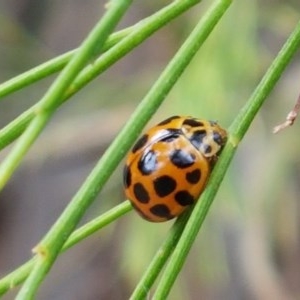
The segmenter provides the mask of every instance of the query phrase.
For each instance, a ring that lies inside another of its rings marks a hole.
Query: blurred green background
[[[278,135],[272,135],[272,128],[284,120],[300,93],[300,62],[298,53],[258,115],[240,146],[196,242],[170,296],[173,300],[186,299],[231,299],[300,299],[300,148],[298,123]],[[68,203],[92,168],[151,86],[212,1],[203,2],[161,30],[92,83],[62,107],[27,156],[25,161],[0,196],[0,275],[4,276],[29,258],[33,247],[46,232]],[[152,120],[151,124],[175,114],[188,115],[217,120],[223,127],[228,127],[259,81],[285,40],[299,20],[300,1],[236,0]],[[152,224],[141,219],[134,211],[119,220],[61,256],[41,289],[38,299],[127,299],[174,221],[161,224]],[[0,80],[2,82],[43,62],[78,46],[103,12],[105,1],[2,0],[0,6]],[[39,99],[47,89],[55,77],[53,76],[11,95],[0,101],[0,126],[2,127]],[[102,192],[82,223],[91,219],[124,200],[121,165]],[[126,27],[151,14],[169,2],[157,1],[135,1],[119,28]],[[2,299],[13,299],[16,293],[12,292]],[[1,160],[5,155],[5,151],[0,154]]]

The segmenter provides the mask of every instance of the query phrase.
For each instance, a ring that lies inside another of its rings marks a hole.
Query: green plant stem
[[[60,104],[69,99],[73,94],[77,92],[92,80],[104,71],[115,62],[126,54],[160,28],[193,6],[200,2],[200,0],[190,0],[188,1],[178,0],[165,7],[158,12],[135,25],[134,28],[122,42],[122,44],[118,44],[94,62],[76,79],[74,83],[61,100]],[[0,150],[4,148],[21,135],[35,115],[35,110],[39,109],[41,103],[39,102],[23,113],[0,131]]]
[[[101,48],[109,35],[130,5],[132,1],[128,0],[118,1],[114,0],[109,3],[109,8],[106,13],[84,41],[78,51],[71,60],[45,95],[42,101],[41,109],[37,112],[36,116],[24,133],[18,142],[16,146],[8,156],[5,165],[6,169],[0,168],[0,187],[3,187],[6,181],[4,179],[14,171],[23,155],[21,155],[29,149],[28,145],[33,142],[38,134],[40,133],[54,111],[58,103],[67,89],[78,73],[85,65]],[[60,246],[42,249],[39,245],[36,249],[37,253],[37,259],[35,265],[16,298],[19,300],[33,299],[40,285],[47,273],[55,258],[69,235],[65,236],[61,235],[59,240],[55,242]],[[24,148],[20,149],[21,145]],[[16,156],[18,158],[13,160]]]
[[[191,247],[201,227],[214,198],[237,148],[238,144],[246,132],[258,111],[274,87],[286,67],[297,50],[300,46],[300,21],[295,29],[264,76],[252,95],[233,122],[230,128],[230,135],[229,140],[224,149],[211,175],[211,177],[205,190],[192,213],[190,218],[185,227],[171,258],[162,275],[153,299],[158,300],[162,300],[167,299],[168,295],[173,284],[181,269]]]
[[[117,206],[98,217],[89,222],[73,232],[62,248],[61,252],[63,252],[86,238],[102,228],[108,225],[131,210],[133,209],[129,201],[125,201]],[[7,291],[15,287],[24,281],[34,266],[36,259],[35,256],[17,269],[0,280],[0,296],[4,295]]]
[[[73,56],[79,49],[75,49],[54,58],[21,74],[7,81],[0,84],[0,100],[5,100],[4,96],[8,95],[21,89],[36,82],[57,72],[63,69]],[[134,27],[128,27],[113,34],[109,37],[103,46],[102,52],[106,51],[111,48],[132,31]]]
[[[69,238],[63,246],[62,251],[64,251],[70,248],[74,245],[78,243],[87,237],[91,235],[100,229],[108,225],[114,221],[128,212],[132,210],[132,206],[128,200],[127,200],[116,206],[100,216],[94,219],[72,233]]]

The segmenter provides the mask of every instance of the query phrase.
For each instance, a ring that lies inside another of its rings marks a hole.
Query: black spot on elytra
[[[138,151],[140,149],[147,143],[148,139],[148,135],[146,134],[144,134],[135,144],[132,149],[133,154],[134,153]]]
[[[176,188],[176,182],[172,177],[165,175],[157,178],[153,181],[154,187],[156,194],[160,197],[164,197],[168,195],[173,192]]]
[[[203,130],[198,130],[194,132],[190,139],[189,139],[192,144],[198,149],[199,149],[201,144],[202,144],[203,140],[203,139],[206,135],[207,134],[205,130],[201,129]]]
[[[131,180],[132,176],[131,178],[131,173],[130,169],[126,164],[123,171],[123,179],[125,187],[128,188],[131,184],[132,181]]]
[[[181,169],[186,168],[194,164],[196,158],[194,154],[186,152],[187,151],[181,150],[174,150],[170,155],[170,160],[176,167],[181,168]]]
[[[166,205],[162,204],[158,204],[153,206],[150,208],[150,211],[153,215],[164,218],[169,219],[173,218],[173,216],[171,214],[169,209]]]
[[[155,171],[157,168],[157,156],[155,152],[151,150],[142,156],[138,163],[138,168],[143,175],[148,175]]]
[[[133,190],[136,200],[142,203],[148,203],[150,200],[149,194],[148,193],[144,186],[140,183],[135,183],[133,187]]]
[[[194,184],[198,183],[201,177],[201,171],[200,169],[196,169],[194,170],[186,173],[186,179],[189,183]]]
[[[175,194],[175,198],[176,202],[180,204],[182,206],[186,206],[190,205],[194,203],[194,198],[188,191],[184,190],[182,191],[180,191]]]
[[[171,117],[170,117],[157,124],[157,126],[165,125],[171,122],[172,120],[180,118],[180,116],[173,116]]]
[[[213,134],[213,139],[217,144],[221,146],[222,145],[224,144],[224,139],[223,141],[222,137],[218,132],[214,131]]]
[[[183,125],[187,125],[193,127],[200,127],[204,125],[203,123],[195,119],[189,118],[190,119],[185,119],[185,122],[184,120]]]

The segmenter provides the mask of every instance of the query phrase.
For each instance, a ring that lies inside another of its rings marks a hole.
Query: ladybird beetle
[[[131,202],[133,206],[143,218],[153,222],[163,222],[178,216],[190,205],[196,201],[203,190],[212,169],[227,139],[227,132],[215,122],[191,117],[173,116],[161,122],[146,132],[136,143],[129,154],[124,169],[124,179],[125,193],[127,197]]]

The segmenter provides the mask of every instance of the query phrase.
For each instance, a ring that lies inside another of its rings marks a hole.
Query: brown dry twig
[[[286,118],[285,122],[282,123],[278,125],[273,128],[273,133],[277,133],[282,130],[292,125],[295,121],[297,117],[300,110],[300,95],[299,95],[296,103],[292,110],[289,112]]]

